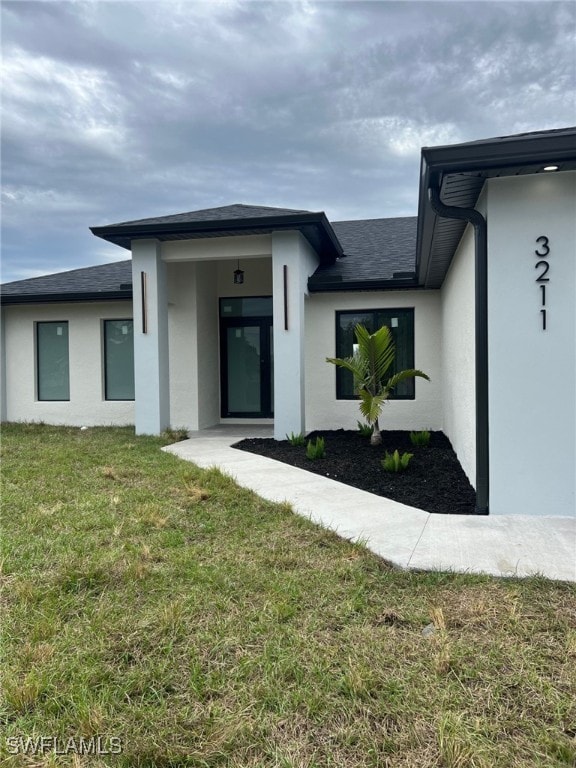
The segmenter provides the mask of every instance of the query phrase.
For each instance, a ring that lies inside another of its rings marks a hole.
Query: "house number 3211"
[[[548,259],[550,255],[549,237],[545,236],[541,236],[536,239],[538,246],[534,252],[538,259],[535,265],[535,269],[539,271],[535,280],[540,289],[540,306],[541,326],[543,330],[547,330],[547,283],[551,282],[547,275],[550,267]]]

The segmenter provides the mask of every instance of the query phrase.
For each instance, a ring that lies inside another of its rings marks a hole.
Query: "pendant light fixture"
[[[244,282],[244,271],[240,269],[239,260],[238,261],[237,269],[233,272],[234,278],[233,280],[234,284],[243,284]]]

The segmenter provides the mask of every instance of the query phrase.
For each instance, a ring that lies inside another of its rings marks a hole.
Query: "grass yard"
[[[214,471],[203,471],[159,450],[162,439],[135,437],[132,429],[70,429],[36,425],[5,425],[3,432],[3,563],[3,692],[0,762],[8,766],[120,766],[165,768],[169,766],[315,768],[397,767],[490,768],[576,765],[576,593],[573,585],[545,581],[401,572],[364,550],[292,514],[288,507],[265,502]],[[105,753],[121,746],[121,754],[73,754],[79,746],[99,743]],[[26,737],[47,737],[44,747],[23,751]],[[437,631],[422,634],[432,621]]]

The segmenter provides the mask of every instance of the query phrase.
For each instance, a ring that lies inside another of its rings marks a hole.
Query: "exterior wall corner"
[[[160,243],[155,240],[134,240],[132,244],[134,327],[135,403],[136,434],[159,434],[170,425],[168,304],[166,265],[162,259]]]

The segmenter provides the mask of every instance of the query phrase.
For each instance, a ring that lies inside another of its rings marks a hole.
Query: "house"
[[[157,434],[169,425],[197,430],[219,423],[273,422],[275,438],[318,428],[355,428],[359,413],[347,373],[325,363],[325,357],[351,354],[354,324],[389,325],[395,336],[399,366],[422,368],[432,379],[406,382],[385,409],[383,422],[386,429],[443,429],[477,492],[478,513],[576,516],[576,127],[422,149],[418,217],[330,222],[324,213],[239,204],[92,228],[93,234],[131,252],[131,260],[2,285],[2,419],[83,425],[135,423],[137,432]]]

